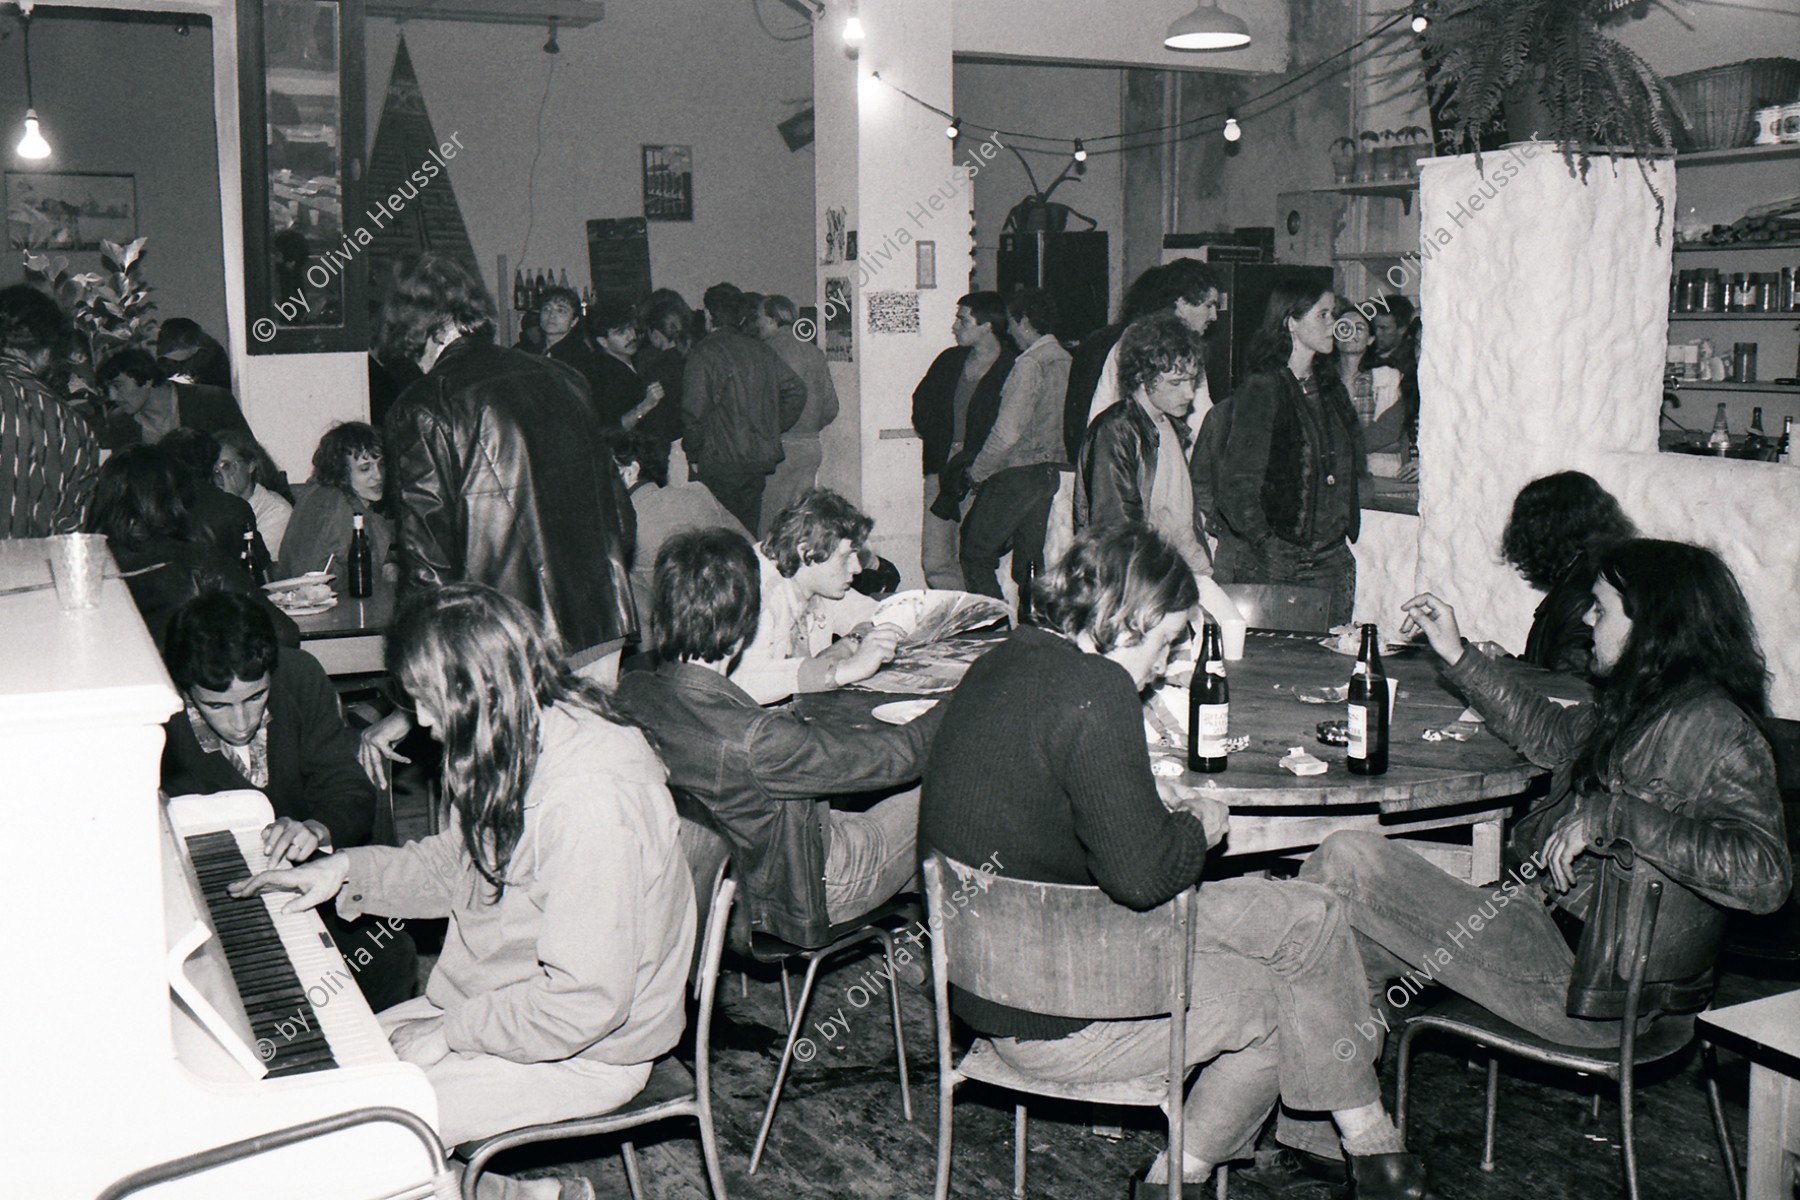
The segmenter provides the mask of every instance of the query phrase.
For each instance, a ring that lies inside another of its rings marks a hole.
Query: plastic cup
[[[69,534],[51,537],[50,566],[60,604],[64,610],[77,610],[97,607],[100,601],[101,588],[108,557],[106,536],[97,534]]]
[[[1219,622],[1223,654],[1227,661],[1238,661],[1244,658],[1247,623],[1242,617],[1235,619],[1223,619]]]

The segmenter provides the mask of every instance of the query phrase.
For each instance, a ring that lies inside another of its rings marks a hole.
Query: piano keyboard
[[[256,1039],[255,1049],[271,1078],[332,1070],[339,1067],[395,1062],[394,1055],[358,987],[353,974],[313,911],[285,914],[280,911],[295,894],[281,891],[240,899],[227,895],[226,886],[268,868],[259,827],[194,834],[184,839],[205,902]]]

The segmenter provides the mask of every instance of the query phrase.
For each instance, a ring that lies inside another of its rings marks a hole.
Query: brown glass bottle
[[[1363,624],[1362,629],[1362,645],[1348,686],[1347,707],[1349,734],[1346,763],[1350,773],[1379,776],[1388,770],[1389,714],[1389,684],[1381,665],[1377,629],[1374,624]]]
[[[363,514],[353,514],[353,528],[347,564],[348,582],[348,592],[351,598],[361,599],[369,597],[372,592],[373,568],[371,543],[364,527]]]
[[[1215,773],[1227,770],[1228,758],[1224,744],[1229,731],[1229,696],[1219,626],[1211,621],[1204,625],[1201,654],[1189,688],[1188,767],[1194,772]]]

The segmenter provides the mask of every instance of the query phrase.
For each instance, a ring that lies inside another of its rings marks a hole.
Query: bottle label
[[[1347,751],[1348,757],[1360,759],[1368,757],[1368,728],[1369,710],[1364,704],[1356,703],[1348,706],[1347,719],[1349,739]]]
[[[1205,663],[1204,670],[1206,674],[1216,676],[1222,678],[1226,675],[1224,662],[1221,660],[1210,660]]]
[[[1197,720],[1196,755],[1201,758],[1220,758],[1226,755],[1224,743],[1228,735],[1229,725],[1229,704],[1200,705]]]

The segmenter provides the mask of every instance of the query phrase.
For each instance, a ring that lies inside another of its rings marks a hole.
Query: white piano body
[[[12,985],[0,997],[9,1114],[0,1123],[0,1148],[8,1164],[7,1194],[42,1200],[88,1200],[125,1175],[172,1159],[352,1109],[386,1106],[409,1110],[436,1127],[436,1103],[422,1071],[394,1059],[362,1001],[324,974],[344,965],[328,947],[294,966],[303,986],[330,983],[336,1069],[259,1079],[254,1049],[233,1048],[171,993],[172,973],[178,968],[191,995],[204,995],[241,1040],[246,1026],[217,947],[194,907],[157,790],[163,723],[181,704],[123,583],[109,578],[98,609],[64,613],[52,588],[0,597],[0,808],[11,867],[5,878],[14,901]],[[158,1200],[257,1200],[429,1196],[433,1165],[420,1139],[395,1124],[364,1125],[137,1193]],[[241,828],[262,821],[254,792],[173,803],[169,811],[183,829]],[[49,581],[44,542],[0,540],[0,589]]]

